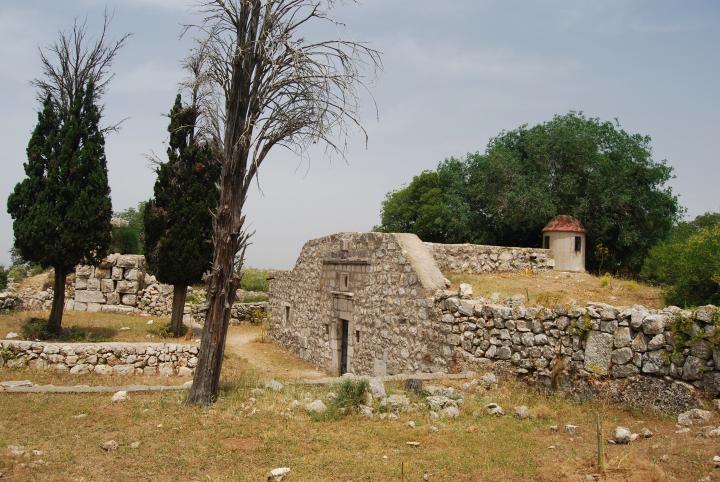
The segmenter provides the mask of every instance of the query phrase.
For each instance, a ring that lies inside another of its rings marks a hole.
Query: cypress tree
[[[26,178],[16,185],[8,200],[8,211],[13,219],[15,246],[23,258],[54,270],[54,295],[51,313],[47,327],[49,333],[60,333],[64,305],[66,277],[78,263],[96,264],[105,256],[110,239],[111,202],[109,192],[103,133],[99,126],[101,115],[97,105],[94,85],[91,81],[85,88],[80,88],[66,111],[59,112],[49,94],[45,100],[27,149],[27,161],[24,165]]]
[[[181,336],[183,312],[188,286],[200,282],[204,273],[209,269],[213,251],[212,235],[213,229],[211,213],[217,206],[219,196],[216,185],[220,172],[220,167],[213,155],[213,149],[208,142],[197,138],[195,126],[198,115],[196,105],[184,106],[179,93],[170,114],[169,130],[170,139],[167,151],[168,161],[159,165],[154,190],[154,198],[148,202],[144,216],[145,240],[145,250],[149,268],[161,282],[173,285],[174,289],[171,323],[171,330],[175,336]]]

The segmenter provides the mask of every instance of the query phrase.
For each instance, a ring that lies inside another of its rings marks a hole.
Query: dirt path
[[[262,378],[274,378],[286,380],[311,379],[326,377],[326,373],[318,370],[310,364],[291,354],[272,342],[262,342],[256,341],[261,335],[261,327],[243,325],[241,326],[233,326],[229,328],[225,351],[229,354],[239,356],[247,361],[248,365],[259,373]]]

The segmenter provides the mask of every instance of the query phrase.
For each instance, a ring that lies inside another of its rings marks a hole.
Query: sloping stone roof
[[[543,232],[571,232],[586,233],[587,231],[579,220],[569,215],[559,215],[554,218],[543,228]]]

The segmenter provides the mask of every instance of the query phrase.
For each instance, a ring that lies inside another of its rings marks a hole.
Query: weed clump
[[[350,413],[356,412],[360,406],[364,404],[369,390],[369,383],[367,379],[347,379],[334,386],[334,393],[337,395],[328,403],[326,412],[313,414],[312,418],[317,421],[322,420],[327,421],[332,420],[336,420]]]

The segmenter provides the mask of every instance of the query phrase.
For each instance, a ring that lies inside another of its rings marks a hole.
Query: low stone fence
[[[77,374],[94,373],[104,375],[137,375],[192,376],[197,362],[198,346],[158,343],[53,343],[26,341],[10,341],[2,340],[0,344],[0,367],[15,368],[28,366],[37,369],[52,369]]]
[[[671,307],[660,310],[650,310],[640,306],[622,309],[603,304],[589,304],[585,307],[559,307],[555,309],[487,304],[483,301],[451,297],[439,301],[441,312],[440,330],[445,334],[444,357],[449,358],[459,355],[467,361],[483,363],[499,360],[508,361],[522,370],[539,371],[548,375],[553,359],[567,357],[570,371],[584,377],[608,377],[618,379],[641,375],[665,377],[690,383],[713,397],[720,395],[720,310],[714,306],[704,306],[692,311]]]
[[[491,272],[514,272],[526,270],[551,270],[554,266],[554,261],[549,250],[537,248],[523,248],[494,246],[470,244],[450,244],[424,243],[431,251],[440,270],[445,273],[456,273],[477,274]]]

